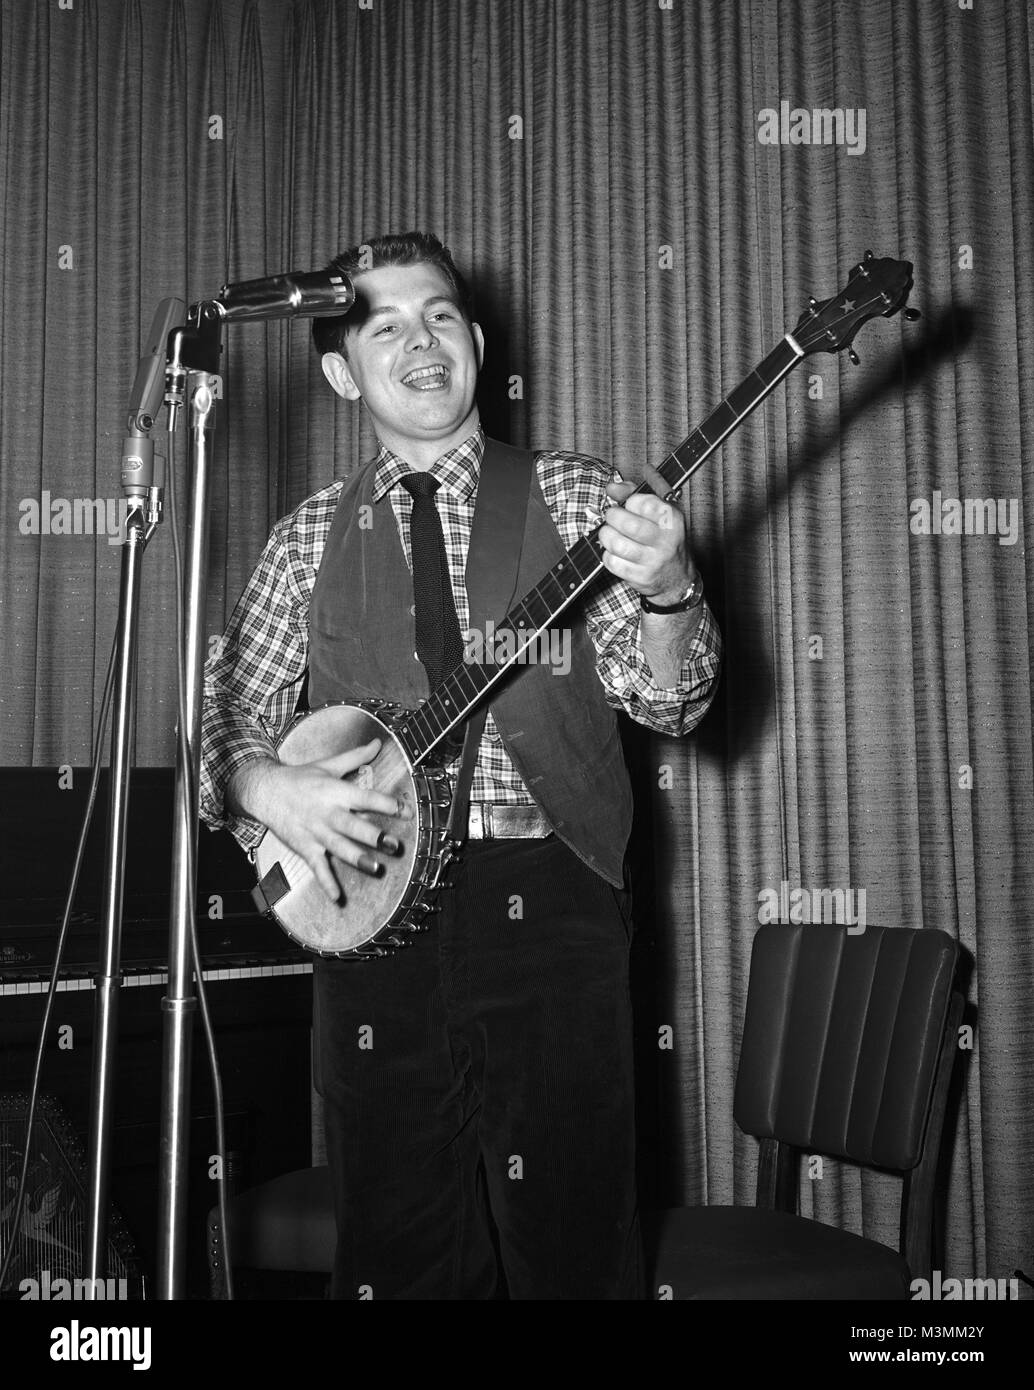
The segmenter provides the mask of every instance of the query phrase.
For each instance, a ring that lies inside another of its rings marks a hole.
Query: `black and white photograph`
[[[1034,10],[1027,0],[3,0],[0,16],[0,1275],[3,1339],[30,1374],[303,1370],[312,1335],[442,1336],[450,1324],[331,1302],[691,1303],[625,1325],[688,1361],[797,1373],[908,1363],[1013,1368],[1034,1295],[1034,576],[1025,545],[1034,510]],[[588,1307],[503,1323],[508,1333],[563,1329],[582,1375],[618,1328]]]

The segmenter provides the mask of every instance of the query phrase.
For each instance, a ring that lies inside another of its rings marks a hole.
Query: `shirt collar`
[[[439,481],[440,489],[462,500],[472,500],[476,491],[485,445],[483,429],[479,428],[458,446],[439,457],[430,470]],[[403,477],[415,471],[412,466],[381,444],[376,459],[373,496],[375,504],[398,485]]]

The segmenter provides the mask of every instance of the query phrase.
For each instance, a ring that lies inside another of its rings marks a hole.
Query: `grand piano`
[[[254,879],[246,858],[228,835],[201,827],[198,858],[198,925],[202,962],[222,1070],[231,1190],[243,1189],[309,1163],[312,1155],[310,1038],[312,959],[256,910],[250,894]],[[122,950],[123,980],[119,1003],[119,1038],[110,1193],[145,1275],[153,1275],[156,1239],[162,1032],[161,1002],[166,975],[174,777],[172,769],[137,769],[131,778]],[[86,769],[0,769],[0,821],[5,871],[0,877],[0,1098],[27,1092],[56,943],[91,775]],[[85,1148],[88,1131],[99,923],[102,911],[108,784],[103,775],[45,1052],[42,1091],[55,1100]],[[198,1024],[193,1045],[188,1242],[188,1291],[202,1297],[207,1287],[204,1247],[204,1217],[217,1196],[209,1162],[216,1149],[211,1086],[203,1035]]]

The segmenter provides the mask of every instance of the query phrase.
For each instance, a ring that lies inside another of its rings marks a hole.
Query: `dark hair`
[[[384,235],[342,252],[329,263],[327,270],[346,274],[353,280],[365,272],[384,266],[404,266],[429,264],[438,268],[449,283],[456,298],[457,306],[469,324],[472,320],[471,296],[466,282],[456,267],[449,251],[433,234],[415,231]],[[357,326],[354,307],[346,314],[313,318],[312,328],[313,342],[318,353],[338,352],[347,357],[346,340],[348,330]]]

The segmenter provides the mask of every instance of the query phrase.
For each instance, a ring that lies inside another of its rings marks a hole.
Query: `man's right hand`
[[[395,798],[363,785],[360,780],[341,780],[375,758],[382,744],[376,739],[363,746],[324,760],[291,766],[271,759],[260,759],[242,766],[231,778],[226,795],[232,811],[263,823],[306,861],[327,897],[336,904],[342,895],[327,856],[328,852],[359,870],[375,876],[383,872],[383,861],[368,851],[377,850],[390,855],[398,852],[398,841],[365,818],[364,811],[392,816],[409,815]]]

